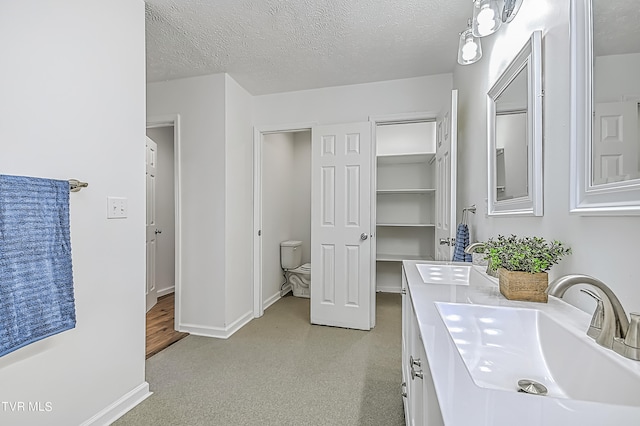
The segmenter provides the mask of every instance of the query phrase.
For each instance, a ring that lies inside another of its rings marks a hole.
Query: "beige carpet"
[[[404,424],[403,403],[400,393],[401,373],[401,295],[377,293],[377,326],[371,332],[309,325],[309,300],[287,296],[266,310],[263,317],[252,321],[227,340],[189,336],[146,361],[147,380],[154,394],[117,421],[116,425],[368,425],[400,426]]]

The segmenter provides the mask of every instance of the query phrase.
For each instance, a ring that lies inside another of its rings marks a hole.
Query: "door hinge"
[[[258,236],[261,236],[261,230],[258,230]]]

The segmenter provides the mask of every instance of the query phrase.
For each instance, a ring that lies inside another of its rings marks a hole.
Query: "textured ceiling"
[[[595,0],[593,4],[594,16],[594,49],[596,55],[626,54],[631,53],[640,53],[640,0]]]
[[[471,0],[146,0],[147,78],[150,82],[215,73],[226,72],[253,95],[403,78],[452,72],[456,61],[458,37],[472,11]]]
[[[456,62],[458,35],[465,27],[472,10],[471,0],[146,0],[147,80],[151,82],[200,75],[227,72],[253,95],[403,78],[452,72]],[[597,53],[636,53],[640,51],[640,0],[595,0],[595,47]]]

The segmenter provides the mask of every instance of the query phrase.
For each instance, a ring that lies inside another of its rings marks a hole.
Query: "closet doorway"
[[[376,228],[376,290],[386,292],[401,292],[402,260],[429,260],[452,261],[455,238],[457,183],[457,90],[452,90],[450,98],[439,112],[394,115],[370,118],[375,124],[376,158],[376,201],[375,206]]]

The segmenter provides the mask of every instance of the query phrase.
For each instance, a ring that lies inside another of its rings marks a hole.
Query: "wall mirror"
[[[571,190],[570,209],[572,213],[598,215],[640,215],[640,209],[640,74],[640,9],[637,0],[571,0],[571,73],[572,107],[571,162]]]
[[[488,215],[518,215],[543,216],[542,158],[542,75],[541,52],[541,31],[536,31],[500,76],[487,94],[488,164]]]

